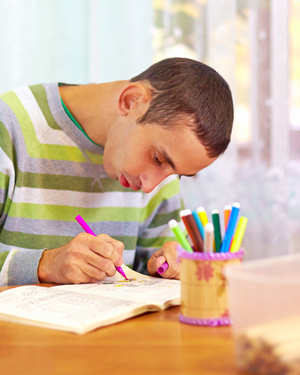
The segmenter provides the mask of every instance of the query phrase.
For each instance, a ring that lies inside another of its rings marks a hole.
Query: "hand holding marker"
[[[189,252],[193,252],[193,251],[190,245],[180,228],[178,222],[174,219],[173,219],[168,222],[170,228],[173,232],[177,240],[181,246],[183,248],[187,251]],[[159,274],[161,274],[165,272],[168,268],[169,266],[167,262],[166,262],[160,266],[157,270]]]
[[[79,215],[75,217],[76,220],[85,231],[85,232],[94,236],[97,237],[96,235],[84,220],[80,215]],[[127,281],[128,279],[125,274],[122,268],[123,267],[119,267],[115,266],[116,269]]]

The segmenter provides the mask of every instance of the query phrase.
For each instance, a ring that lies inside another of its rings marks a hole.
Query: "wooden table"
[[[223,375],[246,374],[237,369],[235,365],[232,335],[230,327],[198,327],[180,323],[178,319],[180,307],[173,307],[163,312],[146,314],[111,326],[98,329],[85,335],[81,335],[24,325],[0,321],[0,375],[7,375],[95,375],[114,375],[155,375],[159,374],[168,375],[186,374],[209,375]],[[8,288],[0,288],[1,292]]]

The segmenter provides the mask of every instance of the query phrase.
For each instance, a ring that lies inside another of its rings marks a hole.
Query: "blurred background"
[[[235,107],[235,119],[232,141],[227,151],[213,165],[197,174],[194,178],[182,178],[181,185],[186,207],[192,209],[204,206],[211,221],[211,210],[216,208],[222,213],[224,206],[237,201],[241,204],[241,214],[249,219],[243,242],[247,259],[261,258],[300,251],[300,33],[300,0],[0,0],[0,93],[24,85],[54,81],[73,83],[104,82],[130,78],[138,74],[153,63],[167,57],[189,57],[210,65],[226,79],[232,90]]]

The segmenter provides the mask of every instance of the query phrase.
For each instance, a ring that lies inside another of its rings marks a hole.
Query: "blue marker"
[[[196,222],[198,228],[200,232],[202,238],[204,241],[204,228],[197,212],[197,211],[193,210],[195,211],[192,211],[192,214]]]
[[[235,227],[240,208],[240,204],[236,202],[232,204],[232,210],[230,216],[226,232],[225,233],[224,238],[222,244],[221,251],[219,252],[228,252],[230,248],[231,241]]]

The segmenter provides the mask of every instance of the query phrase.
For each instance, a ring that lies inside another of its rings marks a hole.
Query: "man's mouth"
[[[127,180],[123,174],[121,174],[119,178],[119,181],[122,186],[127,188],[130,187],[130,184]]]
[[[128,180],[127,180],[123,174],[121,174],[119,178],[119,181],[122,186],[127,188],[131,187],[133,190],[137,191],[141,189],[141,188],[134,185],[131,185]]]

